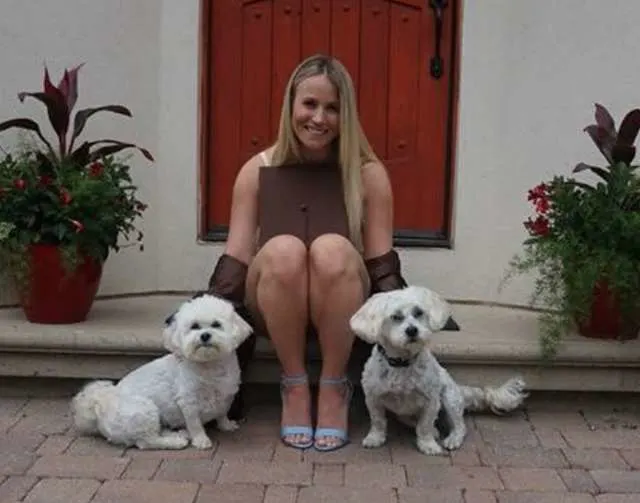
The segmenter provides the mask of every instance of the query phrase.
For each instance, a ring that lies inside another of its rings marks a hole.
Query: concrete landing
[[[501,307],[454,304],[454,316],[463,329],[459,332],[441,332],[435,336],[434,349],[440,360],[457,379],[470,383],[491,384],[515,374],[523,375],[531,389],[573,391],[640,391],[640,340],[624,342],[589,339],[576,334],[568,334],[553,362],[544,365],[539,356],[537,315],[531,311]],[[139,365],[163,353],[161,330],[163,321],[186,296],[180,295],[151,295],[137,297],[97,300],[87,322],[71,325],[41,325],[29,323],[19,308],[0,309],[0,375],[17,377],[118,378]],[[260,339],[255,360],[247,380],[253,382],[277,382],[279,368],[269,341]]]

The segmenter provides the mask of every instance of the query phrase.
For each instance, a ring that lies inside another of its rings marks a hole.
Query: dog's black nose
[[[200,338],[203,343],[209,342],[211,338],[211,334],[206,332],[201,334]]]
[[[418,335],[418,329],[415,325],[410,325],[405,329],[405,333],[409,339],[415,339]]]

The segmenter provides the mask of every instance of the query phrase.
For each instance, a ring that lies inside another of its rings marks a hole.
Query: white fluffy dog
[[[403,423],[415,426],[418,450],[427,455],[441,454],[443,450],[436,440],[435,421],[441,407],[445,410],[451,433],[441,442],[444,447],[451,450],[460,447],[466,435],[466,426],[463,417],[465,410],[479,410],[488,409],[497,414],[513,410],[521,404],[526,397],[524,381],[514,377],[498,388],[482,388],[457,385],[451,376],[438,362],[430,350],[431,334],[442,329],[450,315],[450,305],[430,289],[414,286],[407,288],[374,294],[351,318],[350,325],[356,335],[367,342],[375,345],[364,367],[361,380],[371,424],[370,429],[363,441],[365,447],[379,447],[385,443],[387,426],[386,411],[394,412]]]
[[[128,374],[115,385],[110,381],[100,380],[89,383],[73,398],[71,406],[75,426],[84,434],[100,434],[112,443],[146,449],[181,449],[190,444],[199,449],[211,448],[212,443],[206,433],[203,425],[214,419],[221,431],[235,431],[238,427],[237,423],[228,419],[227,414],[240,383],[240,371],[235,350],[252,333],[252,329],[234,310],[231,303],[208,294],[184,302],[166,321],[163,333],[164,345],[171,353],[153,360]]]

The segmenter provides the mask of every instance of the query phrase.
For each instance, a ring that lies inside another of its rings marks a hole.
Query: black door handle
[[[441,49],[442,27],[444,11],[448,4],[448,0],[429,0],[429,6],[433,11],[435,26],[435,54],[431,57],[430,64],[430,73],[433,78],[438,79],[442,76],[444,63],[441,54]]]

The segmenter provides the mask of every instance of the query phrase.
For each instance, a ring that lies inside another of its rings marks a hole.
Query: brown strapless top
[[[308,246],[321,234],[336,233],[349,239],[348,221],[343,196],[341,173],[338,165],[334,163],[296,163],[296,164],[277,166],[264,166],[260,168],[259,181],[258,225],[259,229],[258,248],[262,247],[267,241],[278,235],[286,234],[296,236]]]

